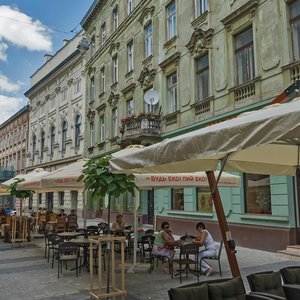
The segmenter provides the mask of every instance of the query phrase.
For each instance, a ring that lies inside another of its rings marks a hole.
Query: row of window
[[[49,110],[52,110],[56,108],[57,106],[57,99],[59,99],[61,104],[65,103],[68,99],[68,87],[67,85],[63,87],[62,87],[60,91],[60,97],[57,96],[56,92],[53,92],[50,96],[48,102],[49,100]],[[74,96],[79,96],[81,93],[81,78],[78,78],[74,80],[73,84],[73,88]],[[46,102],[42,101],[40,110],[41,114],[44,114],[46,111]]]
[[[0,150],[4,149],[22,141],[27,138],[26,137],[27,131],[27,127],[21,128],[20,126],[20,128],[15,130],[11,133],[1,137],[0,140]]]
[[[270,175],[244,174],[245,198],[243,209],[244,213],[261,214],[265,214],[269,215],[272,214],[271,203]],[[196,189],[196,198],[194,199],[197,211],[201,213],[213,213],[213,200],[209,188],[202,187]],[[133,196],[129,193],[126,193],[117,199],[113,197],[110,199],[111,203],[111,209],[114,211],[119,211],[132,212],[134,208]],[[178,189],[171,189],[171,210],[188,211],[184,206],[185,202],[184,195],[184,191],[183,187]]]
[[[80,144],[81,122],[81,117],[80,115],[76,115],[74,125],[75,130],[74,131],[74,146],[79,148]],[[64,151],[66,150],[67,133],[68,129],[68,125],[67,121],[64,120],[61,125],[61,150]],[[56,140],[56,128],[57,127],[53,126],[50,128],[49,143],[49,153],[52,154],[54,153],[54,148]],[[46,145],[46,134],[44,130],[42,130],[40,134],[40,157],[42,160]],[[32,140],[32,159],[34,159],[35,153],[38,149],[37,148],[37,136],[33,133]]]
[[[244,174],[244,196],[245,200],[243,209],[245,213],[262,214],[272,214],[271,203],[271,196],[270,177],[269,175],[253,174]],[[213,202],[209,188],[200,187],[196,191],[196,208],[198,212],[205,213],[213,213]],[[174,210],[185,210],[184,205],[184,189],[172,189],[171,199],[172,201],[171,208]]]

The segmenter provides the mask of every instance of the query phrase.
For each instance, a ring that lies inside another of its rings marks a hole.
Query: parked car
[[[9,208],[5,208],[5,213],[8,214],[13,215],[17,215],[17,210]]]

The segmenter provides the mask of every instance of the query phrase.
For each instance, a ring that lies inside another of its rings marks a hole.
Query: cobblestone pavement
[[[57,278],[57,264],[56,262],[53,269],[44,257],[44,238],[36,238],[27,244],[26,248],[17,246],[14,248],[9,244],[0,239],[0,300],[58,300],[62,299],[71,300],[83,300],[90,299],[88,291],[89,287],[89,274],[86,269],[83,269],[77,278],[74,271],[64,270],[60,278]],[[136,273],[126,273],[126,280],[127,300],[168,300],[167,289],[181,285],[178,278],[171,279],[170,275],[163,273],[163,266],[155,267],[151,275],[145,265],[141,265],[135,268]],[[237,247],[237,258],[247,291],[248,289],[246,275],[256,272],[267,270],[278,270],[284,266],[293,265],[300,265],[300,262],[296,262],[276,257],[275,253]],[[223,251],[221,261],[223,277],[231,277],[231,275],[225,251]],[[195,282],[196,278],[191,275],[183,280],[182,285]],[[215,279],[219,277],[217,270],[217,264],[213,264],[215,271],[209,279]],[[207,276],[201,276],[200,280],[208,280]],[[130,260],[125,264],[130,267]],[[98,276],[94,274],[96,280]]]

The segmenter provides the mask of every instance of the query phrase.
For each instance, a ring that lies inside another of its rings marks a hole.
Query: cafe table
[[[62,233],[58,233],[57,235],[65,239],[66,240],[70,240],[78,237],[84,235],[84,233],[82,232],[60,232]]]

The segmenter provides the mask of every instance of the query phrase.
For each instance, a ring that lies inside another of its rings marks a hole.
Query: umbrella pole
[[[236,253],[234,242],[231,237],[231,233],[225,216],[221,199],[217,185],[216,179],[213,171],[206,171],[207,176],[215,207],[220,229],[226,252],[231,271],[233,277],[237,277],[240,276],[240,272],[235,253]]]
[[[110,254],[111,248],[111,242],[108,242],[108,244],[107,251],[108,249],[107,256],[107,283],[106,290],[107,294],[109,294],[110,288],[110,258],[111,252]],[[110,202],[111,202],[109,198],[108,205],[108,236],[110,236]],[[107,300],[110,300],[110,297],[108,297]]]

